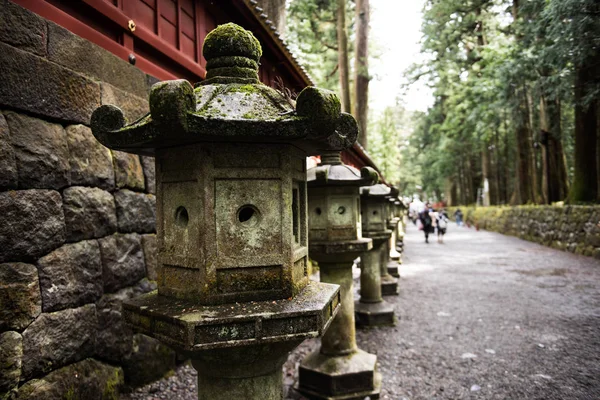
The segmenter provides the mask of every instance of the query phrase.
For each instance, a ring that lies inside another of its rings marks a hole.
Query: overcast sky
[[[381,111],[387,106],[395,105],[396,98],[401,92],[401,86],[403,82],[403,73],[414,61],[419,59],[421,15],[421,10],[425,0],[371,0],[371,32],[372,44],[371,54],[378,53],[380,58],[370,60],[370,73],[373,77],[370,83],[369,100],[371,109],[375,111]],[[410,90],[403,99],[406,109],[424,111],[431,105],[433,100],[431,92],[427,86],[417,83]]]

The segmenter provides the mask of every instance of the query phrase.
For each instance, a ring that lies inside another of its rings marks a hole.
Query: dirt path
[[[452,226],[442,245],[434,240],[425,245],[421,232],[410,225],[405,241],[406,250],[401,271],[401,295],[385,298],[394,304],[399,319],[398,326],[358,331],[358,345],[364,350],[378,354],[383,380],[382,398],[398,400],[437,399],[600,399],[600,261],[555,250],[499,234]],[[193,370],[185,366],[172,378],[154,384],[155,393],[149,393],[149,385],[126,399],[194,399]],[[286,389],[294,383],[297,362],[309,351],[318,345],[318,341],[307,341],[292,354],[284,370]],[[300,399],[290,392],[287,399]]]

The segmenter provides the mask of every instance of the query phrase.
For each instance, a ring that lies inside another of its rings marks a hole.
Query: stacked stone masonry
[[[0,202],[0,399],[9,396],[18,399],[59,399],[68,394],[70,399],[114,399],[124,385],[137,385],[156,379],[175,365],[175,353],[153,339],[132,333],[121,320],[121,301],[155,289],[156,264],[154,159],[109,150],[98,143],[89,129],[91,112],[102,104],[114,104],[122,108],[130,121],[147,113],[148,83],[156,81],[126,62],[59,26],[6,0],[0,1]]]
[[[600,206],[573,206],[529,206],[507,207],[459,207],[464,215],[463,220],[472,227],[493,231],[514,236],[554,248],[600,259]],[[451,208],[448,213],[453,216],[456,208]]]

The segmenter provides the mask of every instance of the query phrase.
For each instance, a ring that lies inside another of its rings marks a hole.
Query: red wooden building
[[[276,87],[279,80],[286,87],[297,93],[313,82],[282,39],[275,26],[255,0],[12,0],[18,4],[94,43],[136,66],[146,73],[162,80],[184,78],[194,83],[205,78],[205,61],[202,55],[202,45],[207,33],[221,23],[234,22],[252,31],[262,44],[263,52],[260,69],[260,78],[263,83]],[[358,144],[343,153],[343,161],[356,167],[369,166],[376,167]]]

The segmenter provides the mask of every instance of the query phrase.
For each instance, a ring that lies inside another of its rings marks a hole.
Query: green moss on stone
[[[231,85],[228,89],[229,92],[236,93],[236,92],[250,94],[257,93],[257,94],[261,92],[261,90],[260,86],[249,84],[245,84],[247,85]]]
[[[207,35],[203,47],[203,54],[207,61],[220,57],[229,56],[237,56],[246,57],[258,62],[262,54],[262,49],[260,43],[251,32],[233,23],[228,23],[219,26]]]
[[[341,104],[339,99],[336,94],[328,90],[316,88],[317,87],[306,87],[299,95],[296,104],[297,114],[304,117],[310,117],[319,120],[333,120],[339,118],[341,111]]]
[[[123,382],[123,375],[121,369],[115,369],[113,376],[107,379],[103,392],[102,400],[119,400],[119,389]]]

